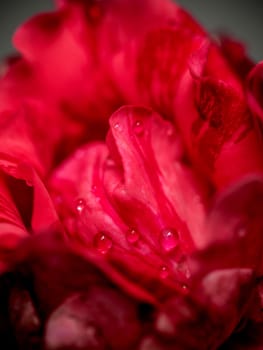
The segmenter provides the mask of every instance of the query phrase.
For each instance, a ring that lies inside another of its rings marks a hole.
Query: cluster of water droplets
[[[145,126],[143,121],[141,120],[137,120],[133,123],[132,128],[134,132],[137,136],[143,136],[145,130]],[[117,122],[113,125],[113,127],[116,131],[121,132],[123,131],[123,127],[121,123]]]
[[[167,227],[160,230],[159,237],[159,243],[161,251],[169,257],[172,253],[176,253],[179,248],[180,251],[180,240],[179,235],[177,229]],[[99,254],[106,255],[113,249],[114,243],[110,233],[101,231],[94,235],[92,242],[94,248]],[[131,247],[138,247],[138,244],[142,238],[141,232],[134,227],[130,227],[124,232],[126,240]],[[164,280],[172,276],[174,268],[168,263],[164,263],[164,264],[157,267],[160,280]],[[81,215],[86,206],[86,202],[84,198],[79,198],[75,204],[75,210],[77,215]],[[178,269],[175,267],[176,271],[177,269],[180,274],[180,264],[178,261]],[[182,285],[182,289],[186,290],[187,288],[183,282]],[[187,274],[181,271],[183,275],[187,278]]]

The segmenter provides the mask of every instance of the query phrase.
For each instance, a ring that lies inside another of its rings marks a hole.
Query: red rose
[[[0,154],[1,221],[0,234],[1,303],[0,332],[6,348],[29,349],[114,349],[119,350],[186,349],[258,349],[262,347],[262,262],[263,158],[261,150],[263,108],[261,103],[262,89],[262,64],[255,65],[247,56],[241,43],[223,37],[219,45],[181,8],[169,1],[150,0],[72,1],[58,1],[57,10],[34,17],[17,30],[13,40],[21,56],[5,62],[0,84],[1,145]]]

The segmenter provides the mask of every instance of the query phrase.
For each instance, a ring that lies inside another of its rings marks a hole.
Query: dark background
[[[257,61],[263,59],[263,0],[179,0],[177,1],[190,11],[209,31],[214,32],[218,30],[222,30],[233,35],[245,42],[253,58]],[[53,8],[53,2],[49,0],[0,0],[0,57],[4,56],[13,50],[11,42],[11,38],[15,28],[29,17],[38,12],[50,10]]]

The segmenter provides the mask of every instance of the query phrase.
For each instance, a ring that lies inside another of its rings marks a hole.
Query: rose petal
[[[89,259],[91,254],[96,256],[94,263],[106,273],[117,283],[122,285],[129,293],[143,300],[153,302],[153,297],[142,288],[148,285],[149,290],[152,294],[151,286],[159,284],[161,268],[163,264],[163,260],[143,242],[138,242],[141,238],[139,233],[133,234],[131,230],[115,210],[107,196],[103,184],[103,174],[106,165],[114,161],[108,159],[108,151],[105,145],[97,143],[80,149],[70,161],[60,167],[54,174],[51,180],[51,186],[57,207],[68,233],[72,246],[77,239],[76,251]],[[99,235],[106,238],[105,243],[100,247],[97,242]],[[162,296],[167,292],[166,288],[158,288]],[[139,254],[147,255],[147,259],[142,260]],[[129,235],[136,240],[129,241]],[[136,271],[139,263],[141,271]],[[126,275],[123,274],[124,265],[126,269]],[[139,285],[138,280],[143,281]]]
[[[73,295],[55,310],[47,322],[45,334],[45,342],[48,349],[58,349],[64,346],[69,348],[92,349],[104,349],[109,347],[115,349],[134,349],[134,346],[140,334],[140,326],[137,313],[137,305],[133,301],[116,290],[108,287],[94,286],[93,284],[87,291],[80,294]]]
[[[106,169],[105,176],[105,185],[120,215],[132,226],[143,232],[145,238],[155,246],[159,246],[160,232],[165,227],[175,227],[178,231],[181,240],[181,244],[190,249],[192,241],[198,234],[198,228],[204,215],[204,208],[201,197],[204,193],[198,181],[187,167],[182,164],[180,140],[169,123],[162,121],[160,117],[149,110],[136,107],[126,107],[115,113],[110,119],[111,131],[108,140],[110,151],[113,150],[112,156],[118,167]],[[199,214],[194,218],[190,213],[196,210]],[[193,209],[186,209],[186,201],[188,207]],[[118,159],[114,150],[118,152]],[[172,173],[173,179],[168,175]],[[134,170],[140,168],[140,172]],[[144,216],[138,213],[144,212]],[[189,234],[189,228],[191,232],[191,238]],[[188,229],[185,225],[189,225]]]
[[[146,294],[140,291],[139,285],[162,298],[167,292],[167,287],[177,289],[176,282],[171,282],[174,274],[180,283],[185,279],[184,261],[179,269],[175,260],[181,260],[184,252],[191,251],[194,246],[192,239],[196,240],[201,239],[201,225],[204,215],[204,205],[200,195],[205,193],[198,180],[181,161],[182,154],[181,145],[171,124],[165,121],[147,109],[136,107],[126,107],[115,113],[110,120],[111,130],[108,137],[109,153],[105,145],[98,143],[84,147],[76,152],[74,156],[57,170],[52,177],[51,184],[54,199],[58,204],[58,210],[67,229],[69,238],[73,242],[77,240],[84,243],[86,251],[103,257],[101,267],[104,271],[112,271],[113,267],[121,276],[125,267],[127,277],[133,285],[111,272],[122,286],[132,294],[144,299]],[[170,173],[176,174],[172,180]],[[140,270],[137,269],[140,260]],[[133,170],[140,169],[140,173]],[[188,221],[189,228],[185,225]]]
[[[136,82],[136,88],[141,102],[148,105],[157,110],[163,115],[168,118],[173,119],[174,111],[174,105],[175,97],[181,78],[188,66],[188,61],[192,52],[196,50],[204,41],[204,36],[192,32],[184,27],[177,26],[168,28],[170,27],[159,28],[155,31],[151,31],[146,37],[139,49],[137,60],[137,65],[135,74]],[[180,50],[173,50],[177,47],[180,47]]]
[[[41,232],[50,228],[58,225],[58,218],[48,193],[45,187],[32,167],[25,163],[21,163],[7,156],[0,160],[1,176],[1,184],[0,188],[1,204],[1,237],[0,252],[1,270],[6,270],[11,262],[10,255],[15,249],[21,239],[32,233]]]
[[[247,75],[254,65],[254,63],[251,58],[247,54],[245,45],[241,42],[233,38],[223,34],[220,38],[220,44],[222,52],[228,61],[232,68],[237,74],[240,78],[243,83],[245,80]]]
[[[220,348],[220,350],[249,350],[247,349],[256,350],[261,350],[263,345],[262,332],[262,324],[260,324],[248,323],[244,329],[242,329],[242,331],[234,333]]]
[[[263,118],[262,94],[263,90],[262,75],[263,77],[263,62],[260,62],[253,68],[248,77],[247,82],[247,90],[249,107],[254,115],[262,120]]]
[[[190,296],[183,298],[171,298],[163,308],[157,317],[156,327],[159,332],[179,345],[179,348],[188,349],[205,349],[218,348],[233,330],[237,323],[242,312],[241,305],[244,311],[248,298],[251,293],[251,287],[252,279],[251,270],[247,269],[234,269],[230,270],[213,271],[202,279],[191,292]],[[167,333],[166,327],[161,327],[160,318],[165,316],[173,326],[174,333]],[[205,338],[205,342],[200,340]]]
[[[262,172],[263,161],[261,153],[259,151],[259,145],[256,131],[253,125],[253,120],[248,110],[247,105],[242,86],[233,74],[219,53],[217,47],[211,46],[207,52],[207,61],[203,59],[204,52],[203,49],[195,54],[195,60],[199,60],[199,54],[204,63],[203,70],[199,78],[195,75],[186,72],[180,83],[180,87],[176,95],[175,112],[176,120],[179,126],[191,156],[198,168],[208,175],[217,188],[221,188],[241,177],[252,172]],[[212,69],[216,61],[218,69]],[[189,116],[186,121],[185,115]]]
[[[241,254],[238,263],[242,264],[255,270],[261,261],[261,254],[262,240],[261,236],[263,222],[261,213],[263,209],[263,183],[261,177],[250,177],[234,185],[218,198],[206,222],[207,240],[206,245],[228,241],[232,241],[236,248],[237,254]]]
[[[207,219],[204,229],[204,236],[207,240],[202,249],[193,256],[189,265],[191,273],[190,293],[184,297],[171,299],[156,320],[156,328],[165,336],[177,342],[185,349],[201,349],[216,348],[231,334],[241,318],[248,312],[256,286],[256,277],[262,274],[262,199],[263,183],[261,177],[250,177],[231,187],[217,199]],[[201,344],[202,332],[206,335],[206,342]],[[202,321],[202,329],[197,326]]]
[[[19,28],[15,34],[14,39],[14,43],[18,50],[23,53],[24,57],[28,60],[35,71],[35,77],[41,90],[42,97],[57,108],[72,118],[87,122],[91,119],[99,125],[97,118],[100,116],[100,123],[122,102],[122,100],[111,79],[101,63],[98,54],[96,44],[93,38],[97,35],[95,25],[87,20],[83,11],[76,3],[56,11],[35,16]],[[61,57],[67,57],[66,64],[62,64]]]
[[[257,276],[261,276],[262,270],[262,234],[261,236],[263,222],[261,213],[263,204],[262,200],[263,196],[262,178],[256,176],[246,178],[232,186],[218,197],[211,209],[204,226],[204,237],[206,238],[199,247],[204,250],[200,250],[189,265],[193,275],[205,274],[209,271],[221,268],[245,268],[252,269]],[[222,255],[225,257],[222,261]]]

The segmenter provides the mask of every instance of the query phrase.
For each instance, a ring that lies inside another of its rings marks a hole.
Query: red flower
[[[261,150],[262,94],[261,64],[256,65],[247,57],[241,44],[225,38],[218,45],[183,9],[168,1],[148,0],[74,1],[59,1],[57,11],[36,16],[19,28],[14,37],[14,43],[22,55],[6,62],[0,84],[1,145],[0,154],[1,237],[0,242],[1,281],[0,292],[3,312],[0,316],[0,332],[8,348],[89,349],[145,350],[150,349],[260,349],[263,345],[260,333],[262,328],[262,262],[263,158]]]

